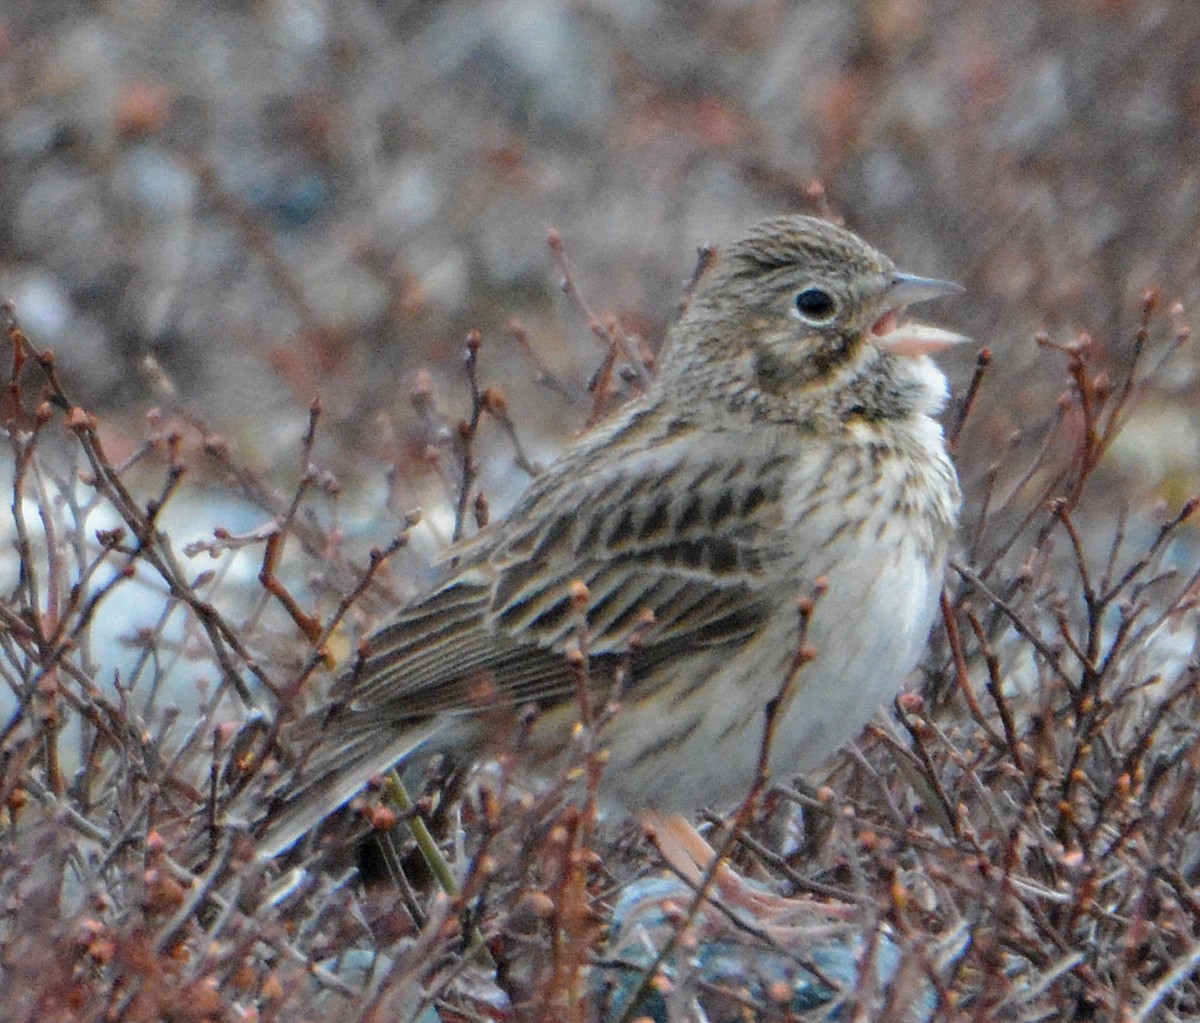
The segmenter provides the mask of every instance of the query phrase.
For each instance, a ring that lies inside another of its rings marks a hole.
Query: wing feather
[[[575,684],[562,653],[583,623],[571,595],[575,583],[587,585],[586,637],[598,685],[607,685],[607,665],[618,657],[631,657],[633,691],[648,668],[690,649],[743,643],[755,635],[773,595],[764,591],[763,569],[774,553],[771,508],[782,487],[782,461],[757,466],[742,462],[717,473],[710,460],[657,458],[654,476],[637,462],[575,481],[568,495],[553,487],[535,488],[490,542],[474,541],[470,555],[438,590],[406,609],[368,641],[368,655],[341,683],[339,698],[369,721],[409,722],[437,714],[475,712],[492,700],[519,705],[571,698]],[[654,626],[644,629],[645,611],[654,615]],[[629,648],[634,632],[640,633],[636,652]]]
[[[756,639],[780,595],[769,588],[766,569],[778,555],[779,529],[775,515],[783,485],[783,459],[725,465],[704,455],[704,444],[674,445],[681,433],[668,424],[666,435],[623,463],[578,449],[547,478],[540,479],[504,522],[457,549],[444,582],[426,597],[406,607],[365,642],[363,656],[334,686],[331,707],[296,724],[299,760],[287,783],[265,794],[272,808],[261,837],[267,856],[285,847],[363,784],[369,775],[439,739],[439,717],[473,715],[493,704],[553,706],[573,697],[576,685],[563,652],[583,622],[571,596],[576,582],[587,585],[586,630],[592,681],[602,693],[611,684],[618,660],[628,665],[628,701],[663,681],[659,668],[700,649],[733,648]],[[644,629],[645,611],[655,616],[652,627]]]

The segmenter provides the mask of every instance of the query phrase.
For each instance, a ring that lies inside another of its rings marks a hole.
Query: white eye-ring
[[[800,291],[795,297],[794,306],[797,317],[806,323],[819,326],[828,324],[836,315],[838,307],[835,297],[827,290],[818,286],[809,286]]]

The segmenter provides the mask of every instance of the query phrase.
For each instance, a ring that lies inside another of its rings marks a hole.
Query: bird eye
[[[833,318],[837,308],[836,300],[828,291],[819,287],[809,287],[799,292],[795,299],[795,307],[801,319],[813,324],[826,324]]]

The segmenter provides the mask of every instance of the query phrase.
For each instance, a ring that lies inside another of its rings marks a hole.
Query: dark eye
[[[810,287],[798,292],[795,301],[795,307],[801,318],[811,323],[818,324],[824,324],[832,319],[836,311],[837,306],[836,301],[830,293],[821,287]]]

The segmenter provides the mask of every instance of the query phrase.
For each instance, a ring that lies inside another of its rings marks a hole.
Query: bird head
[[[765,220],[718,254],[712,267],[699,279],[685,313],[673,331],[663,373],[684,372],[699,376],[697,365],[717,369],[708,378],[720,384],[722,372],[735,387],[750,386],[780,398],[802,400],[815,389],[839,389],[870,373],[920,378],[927,373],[924,366],[905,368],[893,365],[895,360],[912,361],[968,340],[961,335],[909,319],[905,314],[911,304],[964,290],[951,282],[900,272],[891,260],[849,231],[820,219],[795,215]]]

